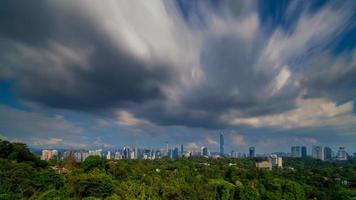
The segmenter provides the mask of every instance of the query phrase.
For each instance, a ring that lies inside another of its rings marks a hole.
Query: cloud
[[[20,95],[29,100],[51,107],[78,110],[96,111],[128,103],[138,103],[148,100],[162,97],[164,92],[161,84],[168,84],[175,82],[174,65],[164,59],[173,60],[172,56],[177,54],[171,47],[186,43],[174,38],[176,25],[171,16],[167,16],[165,5],[159,1],[151,4],[141,3],[116,3],[112,1],[105,4],[100,4],[93,2],[49,1],[40,6],[48,10],[55,19],[50,17],[46,20],[39,20],[35,23],[44,23],[43,27],[54,26],[56,31],[42,34],[42,26],[31,27],[31,33],[38,31],[40,37],[34,37],[36,45],[31,42],[23,42],[28,40],[31,34],[24,34],[17,36],[15,33],[17,29],[11,26],[2,31],[0,64],[5,75],[4,79],[16,79],[15,89]],[[18,19],[36,13],[37,9],[32,8],[24,13],[17,13]],[[152,9],[145,12],[134,12],[126,13],[125,7],[136,10],[137,6],[143,6],[143,9]],[[1,19],[5,21],[12,21],[13,14],[6,12]],[[16,2],[11,1],[3,7],[15,8]],[[146,46],[148,52],[142,56],[139,51],[144,48],[140,46]],[[147,24],[138,22],[144,18]],[[162,23],[157,23],[156,19],[161,19]],[[135,17],[128,14],[137,13]],[[23,25],[20,20],[18,26]],[[162,52],[168,53],[164,56]]]
[[[130,113],[126,111],[119,111],[118,114],[118,123],[122,125],[126,125],[131,126],[138,125],[142,122],[140,120],[136,118]]]
[[[328,101],[324,99],[299,99],[297,102],[298,108],[294,110],[279,114],[268,115],[259,117],[243,118],[232,118],[231,121],[232,124],[245,124],[257,127],[270,126],[275,126],[285,128],[287,129],[305,127],[321,127],[330,126],[339,127],[350,131],[356,128],[352,122],[356,120],[356,116],[352,112],[353,106],[351,102],[338,106],[333,102]]]
[[[92,145],[93,146],[97,148],[105,148],[112,147],[112,145],[110,144],[104,143],[100,137],[96,137]]]
[[[48,116],[44,114],[21,110],[1,105],[0,106],[0,131],[2,132],[3,136],[10,140],[30,142],[31,144],[36,146],[51,145],[59,145],[68,146],[65,144],[71,144],[78,143],[78,145],[86,143],[86,139],[84,134],[84,130],[80,126],[69,121],[62,117],[54,116]]]
[[[49,111],[57,110],[79,113],[83,112],[101,118],[94,121],[102,130],[117,128],[135,136],[165,134],[167,129],[173,138],[180,138],[178,126],[191,133],[200,128],[202,132],[220,129],[234,129],[242,134],[231,141],[241,144],[250,141],[247,135],[263,128],[270,128],[269,134],[280,134],[287,129],[292,134],[299,130],[304,137],[312,138],[327,128],[331,131],[325,134],[353,134],[355,96],[356,76],[354,45],[348,49],[340,50],[341,41],[355,28],[353,11],[356,5],[353,1],[329,2],[315,8],[311,1],[303,4],[291,2],[277,13],[265,12],[261,2],[251,2],[223,1],[213,4],[206,1],[186,3],[158,0],[152,2],[120,1],[109,0],[104,2],[60,0],[23,3],[16,0],[8,1],[0,1],[0,25],[0,80],[10,81],[18,98]],[[8,113],[16,112],[20,119],[33,118],[34,129],[27,132],[23,126],[14,136],[57,130],[72,132],[78,127],[64,118],[58,118],[2,107]],[[205,141],[205,134],[187,134],[190,138],[183,141],[195,141],[200,137]],[[69,140],[51,133],[46,139],[54,138],[63,139],[63,144]],[[10,130],[8,125],[2,124],[7,129],[3,133]],[[34,139],[44,135],[36,133]],[[321,137],[315,137],[318,142]]]
[[[209,136],[205,138],[206,142],[210,145],[216,146],[220,144],[215,140],[209,137]]]
[[[185,145],[188,150],[194,151],[200,148],[199,147],[197,144],[198,143],[193,142],[189,142],[191,143],[188,143]]]
[[[108,127],[112,125],[110,121],[103,119],[97,119],[97,121],[96,121],[99,126],[102,127]]]
[[[39,139],[37,139],[33,140],[32,145],[37,146],[53,146],[62,144],[63,140],[64,139],[56,138],[51,138],[47,140]]]
[[[233,136],[232,134],[232,142],[233,144],[242,145],[246,145],[246,143],[244,137],[242,135],[238,135],[234,134]]]

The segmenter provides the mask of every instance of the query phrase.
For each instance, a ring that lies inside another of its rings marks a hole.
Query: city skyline
[[[310,149],[310,153],[308,155],[306,146],[292,146],[290,152],[265,152],[262,154],[255,154],[255,147],[249,147],[249,153],[232,151],[229,153],[222,154],[221,151],[215,152],[210,151],[205,145],[197,149],[185,149],[185,151],[181,145],[181,151],[179,151],[178,147],[166,148],[142,148],[134,145],[130,147],[126,146],[121,148],[101,149],[93,149],[89,150],[81,149],[60,150],[54,149],[42,149],[40,158],[43,160],[49,160],[55,157],[62,160],[65,158],[71,157],[79,162],[83,161],[90,156],[98,156],[106,158],[108,160],[126,160],[130,159],[137,160],[155,160],[165,158],[176,159],[193,157],[218,158],[251,158],[268,159],[268,163],[262,162],[261,167],[267,164],[267,168],[271,168],[279,163],[278,166],[282,167],[282,158],[290,157],[291,158],[307,158],[307,157],[324,161],[344,161],[351,160],[356,158],[356,153],[348,153],[345,149],[345,147],[340,146],[336,152],[328,146],[321,146],[315,145]]]
[[[114,156],[117,152],[121,152],[119,155],[125,155],[122,152],[127,150],[132,153],[133,150],[137,157],[137,150],[142,151],[146,151],[159,152],[159,159],[164,156],[176,159],[183,156],[186,157],[194,156],[221,157],[235,157],[244,158],[267,157],[270,155],[277,155],[283,157],[303,158],[308,157],[327,161],[338,160],[347,160],[347,157],[355,157],[356,152],[346,151],[344,146],[339,146],[336,148],[331,148],[330,146],[316,145],[308,147],[304,145],[300,146],[291,146],[289,151],[278,151],[264,152],[260,151],[256,153],[256,146],[251,146],[246,149],[238,151],[236,149],[232,149],[228,152],[224,152],[224,134],[219,132],[219,137],[220,141],[219,150],[217,151],[208,148],[208,146],[198,146],[185,148],[183,144],[171,144],[170,146],[168,142],[165,143],[165,147],[142,147],[135,144],[129,145],[110,147],[102,147],[98,146],[91,149],[85,148],[58,149],[61,151],[66,152],[88,152],[88,156],[97,154],[95,152],[100,151],[99,155],[104,155],[100,152],[114,152]],[[53,148],[41,148],[42,153],[48,151],[57,151],[56,155],[58,155],[57,149]],[[93,154],[89,152],[94,152]],[[130,153],[126,156],[130,155]]]
[[[345,147],[348,152],[356,152],[356,23],[356,1],[238,1],[226,0],[214,1],[180,0],[131,1],[59,0],[30,1],[5,0],[0,3],[0,139],[26,143],[32,148],[73,148],[92,149],[97,147],[112,148],[117,146],[166,147],[179,152],[182,147],[199,149],[203,146],[210,151],[226,154],[233,150],[250,154],[250,147],[255,147],[252,153],[256,155],[262,152],[290,152],[292,145],[296,156],[302,155],[302,146],[306,146],[311,155],[313,145],[334,148]],[[314,150],[319,157],[326,152]]]

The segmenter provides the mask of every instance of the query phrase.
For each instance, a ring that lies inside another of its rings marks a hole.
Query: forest
[[[356,199],[356,161],[352,160],[340,162],[327,162],[310,158],[283,158],[284,166],[280,169],[266,170],[256,169],[255,164],[260,158],[251,159],[247,158],[242,159],[230,158],[212,159],[199,157],[183,158],[176,160],[165,159],[157,160],[110,160],[97,156],[90,156],[83,162],[79,163],[70,158],[62,160],[54,159],[43,161],[33,154],[25,144],[8,142],[0,139],[0,200],[24,199],[59,200],[66,199],[73,200],[82,199],[89,200],[104,199],[108,200],[125,199],[149,199],[153,200],[164,199],[170,200],[179,199],[260,200],[297,200],[308,199],[333,200],[338,199],[343,200]]]

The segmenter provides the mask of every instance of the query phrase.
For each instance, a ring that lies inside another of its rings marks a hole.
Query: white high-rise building
[[[201,148],[201,156],[205,156],[208,157],[209,156],[209,152],[207,147],[203,146]]]
[[[85,151],[83,152],[82,153],[82,161],[87,160],[85,159],[89,156],[89,152]]]
[[[119,160],[123,159],[123,158],[122,154],[118,151],[116,151],[115,154],[114,158],[115,160]]]
[[[282,157],[278,157],[277,155],[273,154],[271,155],[270,155],[268,159],[271,164],[272,164],[272,167],[276,167],[281,168],[283,166],[282,163]]]
[[[108,151],[106,157],[107,161],[108,160],[112,159],[111,151]]]
[[[312,149],[312,157],[316,159],[324,160],[324,150],[323,146],[313,146]]]
[[[339,147],[339,149],[337,153],[336,158],[338,160],[347,160],[347,153],[345,149],[345,147]]]
[[[130,159],[136,159],[136,156],[135,151],[131,151],[130,154]]]
[[[103,155],[102,152],[104,150],[100,149],[96,149],[98,150],[89,150],[89,155],[92,156],[102,156]]]

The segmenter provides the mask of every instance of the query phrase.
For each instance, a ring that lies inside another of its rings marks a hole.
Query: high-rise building
[[[125,146],[122,150],[122,155],[123,159],[129,159],[130,155],[130,149]]]
[[[123,158],[122,154],[118,151],[116,151],[115,154],[114,158],[115,160],[119,160],[123,159]]]
[[[87,160],[85,159],[89,156],[89,152],[85,151],[82,151],[81,153],[82,157],[82,161]]]
[[[89,155],[94,156],[102,156],[103,154],[102,153],[102,149],[99,149],[95,150],[89,150]]]
[[[255,157],[255,147],[249,147],[249,157],[252,157],[250,158]]]
[[[111,151],[108,151],[106,157],[106,159],[111,160],[112,158]]]
[[[268,160],[272,165],[272,167],[276,167],[281,168],[282,166],[282,157],[278,157],[277,155],[273,154],[269,156]]]
[[[299,146],[292,146],[291,149],[291,156],[294,157],[302,157],[301,147]]]
[[[169,146],[167,141],[166,143],[166,156],[170,156],[169,151]]]
[[[324,147],[324,160],[331,160],[332,158],[332,149],[329,147]]]
[[[224,137],[222,133],[220,133],[220,156],[224,156]]]
[[[201,148],[201,156],[205,156],[205,157],[209,156],[209,152],[207,147],[203,146]]]
[[[77,162],[81,162],[82,160],[82,155],[80,151],[79,152],[75,152],[74,154]]]
[[[168,157],[172,159],[173,157],[173,150],[172,149],[168,149]]]
[[[316,159],[324,160],[324,150],[323,146],[313,146],[312,149],[312,157]]]
[[[307,147],[306,146],[302,146],[301,149],[301,156],[303,157],[307,157]]]
[[[336,158],[338,160],[347,160],[347,153],[345,149],[345,147],[339,147],[339,149],[337,153]]]
[[[179,157],[179,151],[178,147],[175,147],[172,154],[173,154],[172,157],[174,159],[178,159]]]
[[[184,151],[184,147],[182,143],[181,145],[180,154],[183,155]]]

